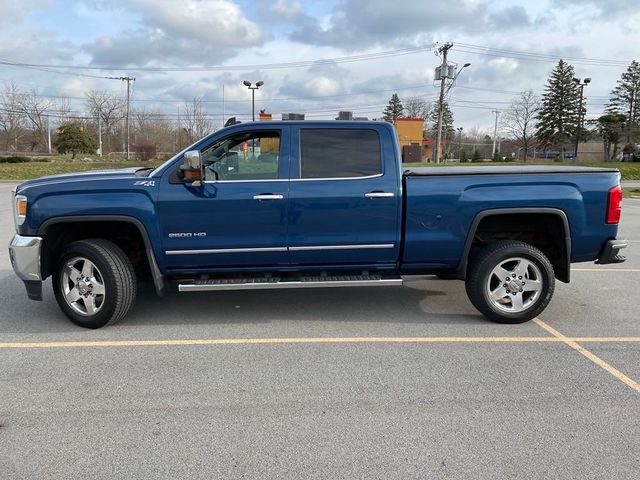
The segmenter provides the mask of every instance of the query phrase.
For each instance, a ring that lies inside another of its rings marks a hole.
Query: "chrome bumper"
[[[16,274],[25,282],[42,281],[41,270],[41,251],[42,237],[31,237],[18,235],[16,234],[11,241],[9,247],[9,252],[12,266]]]

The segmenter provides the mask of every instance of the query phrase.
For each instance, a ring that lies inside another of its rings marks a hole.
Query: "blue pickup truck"
[[[138,282],[148,278],[162,297],[170,287],[182,292],[241,289],[263,289],[402,285],[403,276],[429,274],[464,280],[469,299],[484,316],[501,323],[520,323],[536,317],[550,302],[556,280],[570,282],[570,263],[593,261],[603,264],[625,261],[619,252],[627,243],[616,239],[622,200],[619,171],[612,169],[555,166],[402,168],[397,136],[392,125],[379,122],[287,121],[237,124],[215,132],[182,151],[158,168],[135,168],[53,176],[27,181],[17,186],[12,200],[17,233],[9,245],[13,269],[24,282],[29,299],[42,300],[42,282],[51,275],[56,299],[63,312],[77,325],[95,329],[122,319],[133,306]]]

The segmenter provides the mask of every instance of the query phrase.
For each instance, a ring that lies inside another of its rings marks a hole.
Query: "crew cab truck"
[[[593,261],[602,264],[625,261],[619,252],[627,243],[616,238],[622,199],[619,172],[614,169],[555,166],[403,168],[394,126],[382,122],[287,121],[237,124],[215,132],[182,151],[158,168],[136,168],[54,176],[27,181],[17,186],[12,199],[17,232],[9,247],[13,268],[25,284],[29,299],[42,300],[42,281],[51,276],[56,299],[63,312],[78,326],[97,328],[122,319],[133,306],[139,279],[151,279],[159,296],[175,286],[181,292],[227,290],[402,285],[403,276],[431,274],[464,280],[469,299],[484,316],[501,323],[521,323],[539,315],[553,297],[555,279],[569,283],[571,263]]]

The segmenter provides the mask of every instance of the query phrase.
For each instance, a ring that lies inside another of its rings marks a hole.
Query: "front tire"
[[[109,241],[102,239],[90,239],[71,243],[64,250],[56,272],[53,276],[53,286],[56,299],[61,309],[72,322],[82,327],[96,329],[121,320],[132,307],[136,294],[136,277],[130,261],[120,247]]]
[[[523,323],[536,317],[546,308],[552,297],[555,286],[555,279],[553,267],[547,257],[538,249],[526,243],[518,241],[499,241],[484,247],[478,254],[470,266],[466,282],[466,292],[472,304],[489,319],[496,322],[511,324]]]

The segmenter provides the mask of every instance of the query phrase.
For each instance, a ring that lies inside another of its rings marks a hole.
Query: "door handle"
[[[396,195],[392,192],[369,192],[364,195],[367,198],[373,198],[371,199],[380,198],[390,198],[395,196]]]
[[[285,197],[284,196],[280,194],[257,194],[259,195],[254,195],[252,199],[260,201],[267,200],[281,200]]]

